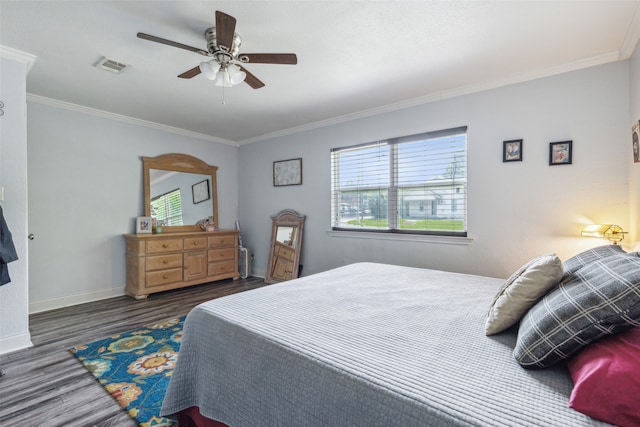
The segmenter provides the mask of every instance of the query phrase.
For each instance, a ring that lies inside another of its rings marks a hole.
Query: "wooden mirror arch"
[[[265,283],[274,283],[298,278],[299,272],[303,230],[306,216],[300,214],[294,210],[286,209],[271,217],[272,219],[272,233],[267,270],[265,276]]]
[[[185,154],[171,153],[153,157],[142,157],[143,166],[144,210],[145,216],[152,216],[151,202],[153,197],[158,197],[158,191],[162,194],[162,190],[157,190],[152,175],[164,174],[165,181],[164,185],[168,188],[180,186],[179,182],[187,182],[181,185],[181,197],[183,206],[189,208],[182,211],[190,213],[185,218],[183,225],[162,225],[162,233],[197,231],[202,229],[196,222],[213,216],[213,224],[217,229],[218,223],[217,183],[216,176],[218,167],[210,165],[195,157]],[[207,188],[209,199],[205,198]],[[175,184],[168,180],[174,180]],[[202,183],[207,180],[207,184]],[[196,200],[196,191],[198,195]]]

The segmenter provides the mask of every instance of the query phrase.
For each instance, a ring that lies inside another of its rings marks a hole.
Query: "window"
[[[180,188],[174,190],[156,197],[151,200],[151,216],[155,218],[157,226],[172,226],[183,225]]]
[[[456,128],[407,136],[349,147],[331,149],[331,195],[332,229],[339,230],[466,236],[467,227],[466,208],[467,195],[466,162],[466,127]]]

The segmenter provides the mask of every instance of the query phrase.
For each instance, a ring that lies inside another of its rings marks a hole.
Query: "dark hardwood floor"
[[[114,334],[128,331],[172,317],[185,315],[197,304],[219,297],[264,286],[262,278],[251,278],[234,281],[229,280],[151,295],[145,300],[136,300],[127,296],[113,298],[30,315],[30,332],[34,347],[0,356],[0,368],[4,374],[0,379],[0,426],[48,426],[135,426],[136,424],[117,403],[67,350],[74,345],[86,343]]]

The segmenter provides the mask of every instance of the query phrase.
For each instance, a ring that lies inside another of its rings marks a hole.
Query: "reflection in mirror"
[[[276,215],[272,216],[272,233],[270,250],[267,270],[265,276],[265,283],[271,283],[279,282],[298,278],[300,266],[301,243],[304,224],[306,216],[300,214],[293,210],[288,209],[280,212]]]
[[[155,218],[157,226],[170,226],[193,225],[198,221],[213,215],[213,205],[209,203],[202,203],[210,199],[210,194],[204,195],[199,199],[193,199],[193,186],[205,181],[207,186],[201,186],[208,190],[212,188],[210,175],[150,169],[150,192],[151,216]]]
[[[150,216],[155,219],[157,227],[162,226],[162,232],[193,231],[203,230],[197,222],[210,218],[209,224],[217,226],[218,222],[217,207],[216,166],[209,165],[194,157],[184,154],[171,153],[155,157],[142,157],[143,165],[144,191],[144,204],[145,216]]]
[[[282,226],[278,226],[276,233],[276,241],[282,243],[286,246],[295,247],[295,239],[294,241],[296,227],[286,226],[288,227]]]

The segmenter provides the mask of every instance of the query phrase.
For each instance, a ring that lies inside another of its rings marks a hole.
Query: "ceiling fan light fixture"
[[[215,83],[214,81],[215,86],[222,87],[231,87],[233,86],[231,82],[229,74],[226,67],[222,67],[219,71],[216,78]]]
[[[201,72],[207,79],[211,80],[215,80],[218,76],[218,72],[221,68],[220,64],[213,60],[212,61],[200,63],[199,68]]]
[[[241,83],[245,80],[246,76],[246,73],[240,69],[237,65],[231,65],[227,67],[230,81],[232,85],[237,85]]]
[[[226,64],[221,66],[217,74],[217,77],[214,84],[219,87],[231,87],[239,84],[243,82],[246,77],[246,73],[240,69],[237,65],[230,64],[226,65]]]

